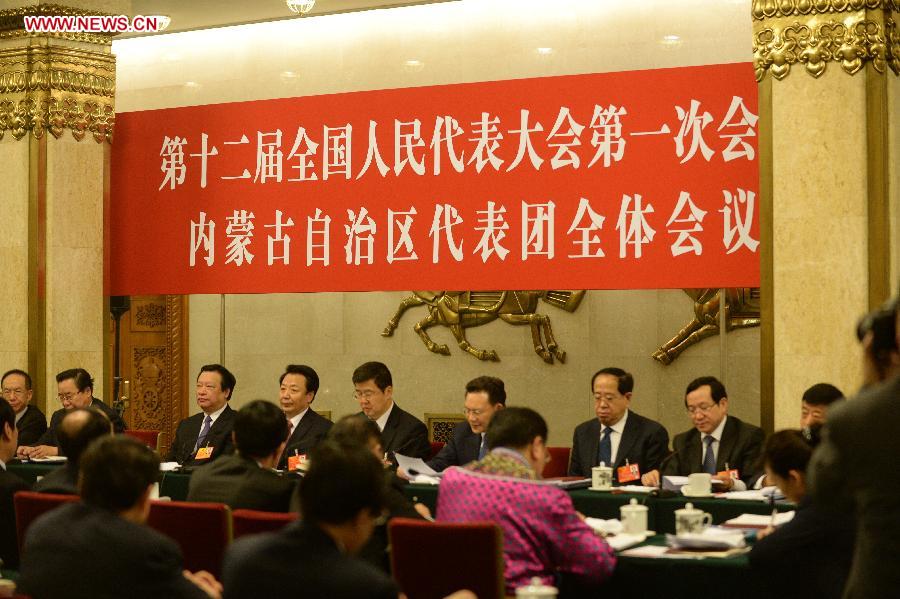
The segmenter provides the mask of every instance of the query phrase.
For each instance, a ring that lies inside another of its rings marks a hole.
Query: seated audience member
[[[828,411],[834,403],[844,399],[844,394],[836,387],[827,383],[818,383],[807,389],[803,394],[801,402],[801,416],[800,425],[801,429],[810,429],[814,427],[820,427],[826,423]]]
[[[456,425],[449,441],[434,458],[427,462],[432,469],[439,472],[450,466],[463,465],[482,458],[486,455],[487,448],[485,437],[487,428],[494,414],[505,407],[506,395],[504,383],[499,378],[488,376],[480,376],[468,382],[465,388],[464,409],[467,421]]]
[[[393,462],[393,453],[399,453],[406,456],[428,459],[431,451],[426,428],[422,422],[398,406],[393,400],[392,376],[386,365],[379,362],[366,362],[353,371],[352,379],[355,388],[354,397],[358,402],[363,413],[377,424],[382,433],[384,449]]]
[[[166,460],[191,467],[205,464],[233,451],[232,432],[236,412],[227,405],[232,396],[236,381],[234,375],[224,366],[217,364],[203,365],[198,375],[196,385],[196,400],[201,412],[182,420],[178,426]]]
[[[816,507],[807,494],[806,471],[813,449],[810,443],[797,430],[785,430],[774,433],[767,441],[762,455],[768,480],[783,491],[787,499],[797,504],[795,517],[789,522],[773,531],[769,529],[762,531],[749,556],[750,564],[762,580],[766,594],[798,598],[840,598],[849,573],[853,552],[855,521],[850,513],[836,519]]]
[[[882,597],[895,595],[900,586],[900,571],[893,557],[900,553],[900,479],[894,474],[895,460],[900,453],[900,376],[895,374],[885,381],[869,380],[855,397],[835,407],[829,412],[821,443],[814,453],[809,468],[809,483],[812,499],[818,508],[827,510],[831,518],[845,518],[850,514],[856,514],[856,537],[853,561],[844,597]],[[864,337],[865,372],[870,373],[878,370],[868,332]],[[895,297],[888,305],[893,307],[895,320],[900,316]],[[899,329],[893,321],[895,334]]]
[[[585,589],[603,582],[611,576],[616,559],[612,549],[583,522],[565,491],[539,480],[550,455],[546,447],[547,425],[543,418],[532,409],[512,407],[499,411],[492,419],[486,435],[490,453],[483,459],[462,467],[451,467],[445,471],[440,487],[437,521],[448,522],[493,521],[503,529],[503,540],[507,594],[514,594],[516,588],[528,584],[534,576],[546,584],[554,584],[557,571],[563,575],[562,587]]]
[[[233,509],[249,509],[276,512],[289,511],[297,486],[295,479],[281,477],[272,470],[285,444],[287,437],[287,424],[282,411],[272,403],[262,400],[255,400],[239,410],[236,415],[232,434],[235,453],[224,456],[195,470],[191,477],[187,499],[193,501],[225,503]]]
[[[0,555],[4,568],[18,568],[18,549],[15,512],[13,500],[14,494],[19,491],[28,490],[29,486],[24,480],[6,470],[6,463],[14,458],[17,445],[18,430],[15,425],[15,413],[10,404],[4,399],[0,397]]]
[[[326,440],[313,450],[308,471],[300,487],[302,518],[278,532],[256,535],[235,541],[226,553],[223,569],[223,581],[226,598],[240,599],[303,597],[313,599],[398,598],[398,589],[391,579],[372,565],[352,556],[366,543],[384,507],[385,493],[383,465],[369,451],[359,448],[350,449]]]
[[[49,426],[34,446],[20,446],[17,452],[18,456],[24,458],[36,458],[60,455],[57,436],[57,430],[64,416],[69,412],[77,408],[93,408],[98,409],[106,415],[112,423],[115,433],[122,433],[126,427],[125,423],[116,411],[100,400],[93,397],[93,390],[94,380],[87,371],[81,368],[77,368],[63,371],[56,375],[58,395],[57,396],[63,407],[52,414]]]
[[[34,485],[33,490],[45,493],[68,494],[77,494],[80,458],[91,442],[100,437],[113,435],[112,424],[104,413],[92,408],[76,408],[66,414],[58,427],[57,437],[61,451],[68,457],[66,464],[51,471]]]
[[[658,423],[630,410],[634,381],[632,374],[618,368],[604,368],[593,375],[591,385],[594,402],[595,418],[581,424],[574,430],[569,476],[591,477],[591,468],[602,463],[613,468],[614,481],[618,484],[640,484],[640,476],[658,468],[668,452],[668,432]],[[618,469],[626,464],[637,465],[639,471],[634,479],[618,481]]]
[[[2,389],[2,395],[10,404],[15,413],[15,425],[18,430],[19,444],[24,445],[36,444],[47,428],[46,417],[38,407],[30,403],[33,395],[32,388],[32,381],[30,375],[24,371],[15,369],[7,372],[0,379],[0,389]]]
[[[688,385],[685,395],[685,405],[694,426],[688,431],[675,436],[673,443],[674,452],[664,467],[663,474],[685,476],[697,472],[706,472],[723,483],[717,489],[742,491],[759,479],[758,461],[765,435],[760,428],[728,415],[728,398],[724,385],[714,377],[707,376],[695,379]],[[656,486],[660,484],[659,471],[653,471],[643,478],[645,485]],[[734,478],[724,471],[737,470],[739,478]]]
[[[360,550],[357,556],[390,573],[390,556],[388,552],[387,524],[390,518],[399,517],[422,519],[431,517],[428,507],[420,503],[414,505],[405,495],[402,489],[405,482],[398,478],[391,469],[385,468],[384,472],[386,483],[385,508],[387,512],[387,519],[383,522],[379,522],[367,543]],[[374,422],[363,416],[356,414],[341,418],[330,430],[327,439],[343,448],[367,450],[381,461],[383,454],[380,431]]]
[[[319,377],[315,370],[307,365],[287,365],[280,379],[280,404],[289,426],[289,439],[276,467],[281,470],[287,469],[289,456],[305,455],[323,439],[332,425],[331,421],[315,412],[311,407],[319,387]]]
[[[180,549],[171,539],[145,526],[150,508],[150,494],[159,474],[159,458],[145,444],[126,436],[102,437],[94,442],[82,456],[80,490],[82,502],[66,504],[41,516],[30,527],[27,533],[17,591],[36,599],[124,597],[136,599],[221,597],[221,585],[207,572],[192,574],[183,570]]]

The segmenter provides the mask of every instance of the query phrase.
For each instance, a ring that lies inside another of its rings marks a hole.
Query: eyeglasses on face
[[[711,404],[703,404],[696,406],[690,406],[686,408],[688,413],[692,415],[699,411],[699,412],[703,413],[707,413],[714,408],[717,404],[713,403]]]

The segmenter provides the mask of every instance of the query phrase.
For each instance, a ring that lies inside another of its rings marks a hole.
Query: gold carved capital
[[[115,58],[108,53],[57,46],[47,44],[0,50],[0,140],[8,131],[16,140],[21,139],[29,132],[38,139],[47,131],[58,139],[67,130],[79,141],[89,134],[98,142],[111,142],[115,119],[114,103],[115,89]]]
[[[850,76],[860,71],[867,63],[871,63],[877,73],[886,74],[888,70],[900,76],[900,0],[754,0],[752,10],[754,30],[753,39],[754,62],[757,81],[761,81],[768,72],[777,79],[782,79],[790,73],[792,67],[801,65],[808,74],[817,77],[824,73],[829,63],[836,63]]]

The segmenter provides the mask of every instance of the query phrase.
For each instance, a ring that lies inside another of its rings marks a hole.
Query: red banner
[[[757,92],[751,63],[434,86],[179,108],[119,114],[113,146],[109,292],[114,295],[173,293],[241,293],[421,289],[600,289],[759,286]]]

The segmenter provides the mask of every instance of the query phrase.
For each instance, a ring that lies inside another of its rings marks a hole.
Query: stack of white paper
[[[765,528],[770,525],[779,526],[791,521],[795,514],[794,510],[786,512],[780,512],[776,514],[774,518],[770,515],[744,514],[726,521],[724,525],[741,528]]]

